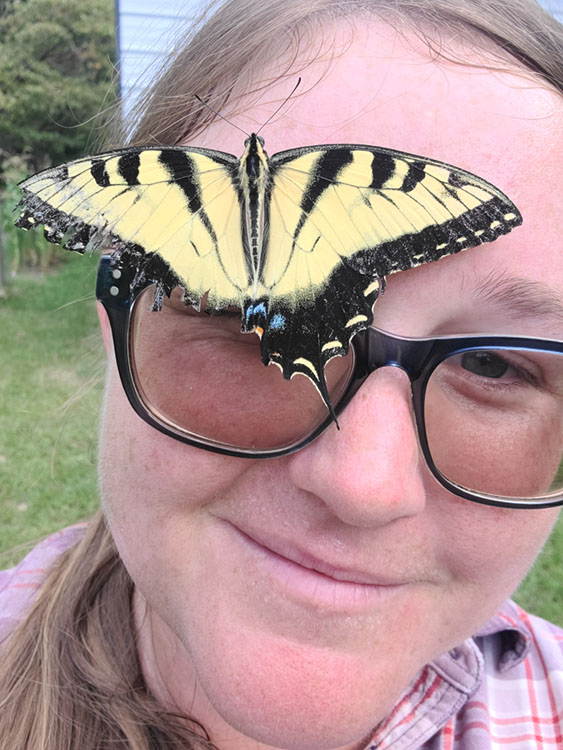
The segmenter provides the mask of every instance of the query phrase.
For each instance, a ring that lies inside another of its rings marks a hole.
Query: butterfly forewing
[[[238,201],[233,201],[233,171],[239,163],[233,156],[233,164],[226,165],[203,153],[188,151],[184,149],[170,149],[162,152],[169,171],[173,176],[176,190],[177,212],[174,216],[173,232],[160,238],[148,239],[146,247],[159,254],[174,272],[190,297],[195,299],[208,293],[208,304],[213,307],[223,307],[233,304],[241,304],[246,295],[248,287],[248,276],[241,236],[240,211]],[[156,225],[166,225],[166,219]],[[186,208],[191,213],[186,218]]]
[[[238,164],[236,157],[216,152],[207,153],[179,148],[156,149],[130,149],[75,161],[62,167],[44,171],[23,183],[24,205],[31,206],[20,218],[21,225],[38,215],[46,227],[58,226],[63,233],[85,224],[89,230],[89,240],[99,235],[108,241],[117,239],[135,251],[141,264],[141,255],[158,254],[185,288],[189,297],[195,299],[209,293],[210,303],[222,306],[241,302],[247,290],[248,279],[240,233],[240,211],[237,200],[233,202],[233,174]]]
[[[307,173],[308,182],[302,202],[303,210],[294,240],[302,246],[313,246],[318,253],[336,251],[375,277],[407,269],[495,238],[521,222],[520,214],[510,200],[498,189],[474,175],[446,164],[397,151],[357,146],[336,145],[313,149],[299,149],[275,155],[272,160],[276,167],[276,188],[280,189],[299,172]],[[266,268],[265,277],[273,276],[272,269]]]

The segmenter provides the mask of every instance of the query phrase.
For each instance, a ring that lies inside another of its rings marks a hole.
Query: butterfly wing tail
[[[343,357],[348,354],[352,337],[359,331],[368,327],[373,321],[373,306],[384,285],[379,281],[372,281],[345,261],[331,275],[322,293],[311,294],[309,298],[302,296],[298,302],[290,298],[276,297],[268,301],[265,297],[255,302],[247,302],[244,313],[244,330],[257,332],[261,340],[262,361],[266,366],[272,362],[279,366],[285,379],[290,379],[298,373],[307,377],[316,387],[332,417],[336,422],[336,416],[331,397],[331,386],[327,383],[325,368],[329,361],[336,357]],[[346,322],[342,326],[342,316]]]

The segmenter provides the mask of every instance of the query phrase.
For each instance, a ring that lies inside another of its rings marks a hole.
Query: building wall
[[[120,91],[127,105],[150,80],[151,74],[163,61],[167,52],[173,49],[175,39],[181,29],[189,25],[202,3],[197,0],[115,0],[118,57],[120,74]]]
[[[563,0],[540,0],[540,4],[544,5],[559,21],[563,23]]]

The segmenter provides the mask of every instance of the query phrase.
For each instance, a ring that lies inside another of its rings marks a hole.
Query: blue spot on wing
[[[246,313],[246,323],[248,324],[250,317],[254,315],[260,314],[266,317],[267,313],[267,310],[264,302],[261,302],[256,305],[251,305],[247,308]]]
[[[280,329],[284,328],[285,324],[285,317],[277,312],[269,322],[269,329]]]

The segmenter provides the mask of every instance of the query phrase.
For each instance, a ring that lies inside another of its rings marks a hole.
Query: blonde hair
[[[144,681],[137,653],[131,603],[133,584],[122,564],[100,511],[92,521],[84,538],[53,565],[26,618],[4,642],[0,667],[0,735],[4,746],[14,750],[104,750],[126,747],[130,750],[199,750],[215,748],[197,720],[165,711],[150,693]],[[283,0],[214,0],[188,37],[186,44],[167,61],[162,74],[138,106],[129,141],[134,144],[178,143],[202,130],[214,115],[194,99],[196,92],[218,110],[237,106],[237,97],[264,89],[270,82],[259,75],[273,59],[285,60],[275,78],[296,74],[296,61],[305,66],[324,50],[319,29],[330,29],[330,22],[369,13],[385,19],[399,30],[416,30],[433,54],[449,55],[448,40],[462,39],[487,53],[492,65],[501,68],[515,61],[563,94],[563,27],[532,0]],[[304,59],[301,52],[315,39],[314,52]]]

